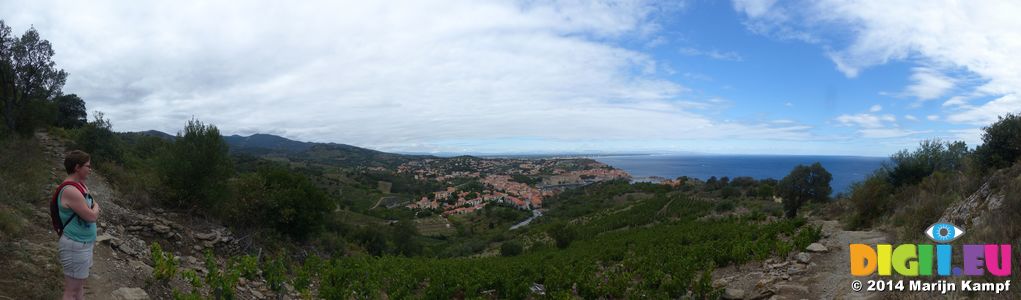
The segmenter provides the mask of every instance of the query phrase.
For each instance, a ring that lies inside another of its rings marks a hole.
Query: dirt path
[[[740,266],[732,266],[719,269],[714,274],[714,285],[725,288],[724,299],[883,299],[882,295],[870,293],[853,292],[850,285],[853,280],[868,280],[850,276],[849,254],[848,245],[855,243],[873,244],[887,242],[889,237],[881,231],[847,231],[842,229],[840,223],[834,220],[812,220],[812,226],[821,226],[823,237],[817,242],[826,249],[803,249],[794,252],[785,259],[772,258],[764,262],[750,263]]]
[[[880,295],[866,292],[854,292],[851,288],[851,281],[856,280],[862,280],[862,278],[857,278],[850,275],[849,253],[848,244],[861,243],[874,245],[889,242],[888,237],[885,233],[877,231],[846,231],[841,229],[841,225],[838,221],[828,220],[812,222],[817,225],[821,225],[824,233],[828,233],[829,237],[823,239],[819,242],[828,248],[828,252],[816,256],[813,260],[817,265],[805,274],[808,278],[807,283],[810,299],[881,299]]]
[[[169,299],[171,288],[183,289],[187,284],[178,278],[169,283],[148,283],[152,273],[149,246],[154,242],[160,243],[164,250],[174,254],[179,263],[178,270],[193,269],[202,277],[207,271],[201,259],[203,252],[211,250],[218,255],[216,259],[220,262],[239,252],[241,241],[224,226],[196,218],[186,213],[165,211],[156,207],[138,207],[130,209],[128,199],[123,198],[99,172],[93,172],[86,183],[97,202],[101,202],[102,210],[98,224],[98,233],[90,276],[85,284],[86,299]],[[63,143],[43,132],[37,132],[35,137],[50,161],[50,184],[41,188],[39,200],[32,206],[33,224],[16,245],[16,252],[25,253],[24,257],[17,257],[9,262],[25,272],[11,276],[0,275],[0,283],[14,282],[20,286],[14,290],[0,288],[0,299],[58,299],[63,289],[63,277],[57,254],[57,238],[49,227],[48,200],[58,183],[66,177],[62,164],[65,151]],[[264,299],[272,295],[263,279],[246,281],[236,289],[238,299]],[[296,299],[298,294],[292,292],[283,294],[285,299]],[[12,290],[16,294],[4,295]]]
[[[138,288],[142,287],[150,269],[145,263],[112,249],[108,241],[98,242],[94,249],[93,266],[85,287],[86,299],[119,299],[114,296],[114,291],[123,288]],[[113,228],[109,228],[110,219],[123,219],[128,212],[119,203],[118,195],[101,173],[94,172],[86,183],[96,201],[101,203],[102,209],[98,231],[99,236],[108,235],[108,231],[117,231]],[[56,154],[65,152],[64,146],[44,133],[37,133],[36,138],[47,151]],[[52,182],[56,184],[66,176],[62,171],[63,155],[54,155],[52,162],[53,167],[56,171]],[[29,239],[39,243],[48,248],[56,249],[56,240],[51,232],[49,235],[37,236],[29,236]],[[36,209],[41,209],[43,213],[48,214],[47,203],[41,203]],[[57,293],[61,292],[62,286],[56,286]]]

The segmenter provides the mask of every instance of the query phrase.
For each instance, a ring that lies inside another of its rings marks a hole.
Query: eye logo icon
[[[930,226],[925,232],[925,233],[929,238],[938,243],[948,243],[964,235],[965,231],[962,229],[950,223],[939,222]]]

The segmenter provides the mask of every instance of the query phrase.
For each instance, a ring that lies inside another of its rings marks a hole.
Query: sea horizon
[[[881,167],[890,158],[884,157],[837,155],[787,155],[765,154],[754,155],[750,154],[654,154],[652,155],[629,155],[589,157],[595,160],[626,172],[630,174],[634,182],[647,181],[655,182],[664,179],[673,179],[683,176],[705,180],[713,176],[720,178],[725,176],[731,178],[746,176],[759,180],[769,178],[780,180],[790,172],[796,165],[805,165],[819,162],[833,177],[831,184],[833,194],[846,193],[853,183],[864,179]]]

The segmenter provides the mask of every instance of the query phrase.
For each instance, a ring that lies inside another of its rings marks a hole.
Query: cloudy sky
[[[677,1],[387,1],[299,1],[42,1],[0,1],[0,16],[18,33],[33,26],[55,46],[57,64],[71,74],[64,91],[84,97],[90,112],[103,111],[118,131],[159,130],[175,134],[192,117],[217,126],[226,134],[271,133],[298,140],[343,143],[395,152],[535,153],[560,152],[676,152],[867,155],[884,156],[928,138],[959,139],[974,147],[980,140],[980,128],[1005,113],[1021,111],[1021,1]]]

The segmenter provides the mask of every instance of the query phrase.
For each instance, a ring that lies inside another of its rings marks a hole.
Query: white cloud
[[[943,107],[953,107],[966,106],[968,105],[967,98],[963,96],[954,96],[949,99],[942,104]]]
[[[929,115],[925,118],[930,121],[934,121],[939,120],[939,116],[937,115]]]
[[[915,116],[908,114],[909,115],[905,115],[904,118],[911,121],[918,121],[918,120]]]
[[[1021,2],[1008,0],[971,2],[963,2],[950,0],[917,2],[907,1],[795,1],[758,5],[743,0],[734,2],[735,10],[746,15],[748,30],[773,36],[779,31],[813,37],[811,42],[820,44],[839,70],[849,77],[856,77],[864,69],[894,61],[906,61],[919,65],[911,76],[912,83],[904,92],[922,100],[937,99],[957,89],[967,97],[950,99],[943,104],[956,109],[945,118],[951,122],[969,124],[988,124],[1002,114],[1021,111],[1018,98],[1021,93],[1021,60],[1016,58],[1021,49],[1021,20],[1017,15],[1021,8]],[[959,86],[955,79],[945,76],[949,72],[962,73],[963,77],[976,78],[974,85]],[[987,99],[985,103],[974,103],[968,106],[967,100]],[[828,36],[832,39],[822,39],[818,36]]]
[[[742,12],[753,18],[765,16],[770,13],[772,8],[776,1],[777,0],[734,0],[733,3],[735,10]]]
[[[841,115],[835,118],[836,121],[845,126],[858,127],[857,131],[860,136],[864,138],[884,139],[904,137],[931,132],[927,130],[909,130],[900,127],[895,116],[891,114],[884,114],[882,115],[865,113],[859,114],[847,114]],[[870,112],[877,112],[880,110],[877,105],[870,107]],[[905,118],[913,121],[917,120],[914,116],[906,115]]]
[[[937,71],[930,68],[923,68],[914,68],[913,73],[910,78],[913,83],[906,88],[905,93],[918,99],[923,101],[927,100],[931,100],[942,96],[954,87],[954,83],[953,79],[944,75]]]
[[[225,133],[269,132],[304,140],[341,142],[387,150],[409,151],[448,146],[454,141],[528,138],[569,143],[597,138],[609,140],[682,140],[711,137],[718,139],[767,136],[779,139],[807,139],[805,127],[726,123],[692,112],[687,88],[664,78],[662,69],[650,55],[620,46],[622,40],[645,39],[655,45],[658,27],[652,14],[665,8],[642,1],[578,1],[532,2],[448,1],[280,2],[276,1],[224,2],[189,1],[173,2],[73,2],[32,1],[0,5],[0,14],[19,32],[32,24],[55,46],[57,64],[71,73],[65,91],[83,96],[90,110],[105,111],[118,131],[157,129],[176,133],[191,116],[217,125]]]
[[[858,132],[865,138],[894,138],[903,137],[931,132],[932,131],[923,131],[907,130],[899,128],[864,128]]]
[[[1021,112],[1021,97],[1017,94],[1008,94],[990,101],[981,105],[967,108],[947,116],[947,121],[977,125],[988,125],[996,121],[999,116],[1009,112]]]
[[[683,47],[679,49],[679,53],[688,56],[702,56],[717,60],[729,61],[733,61],[738,62],[743,61],[743,57],[736,52],[732,51],[722,52],[714,49],[712,50],[701,50],[696,48],[688,47]]]
[[[967,128],[965,129],[960,129],[950,130],[951,136],[954,140],[960,140],[965,141],[969,145],[973,146],[982,144],[981,137],[984,131],[980,128]]]
[[[855,115],[847,114],[841,115],[836,118],[837,121],[845,125],[854,125],[867,128],[876,128],[883,127],[883,121],[888,121],[888,118],[871,114],[864,113],[860,114],[853,114]]]
[[[882,110],[882,106],[877,104],[872,106],[871,106],[869,110],[871,112],[878,112]]]

